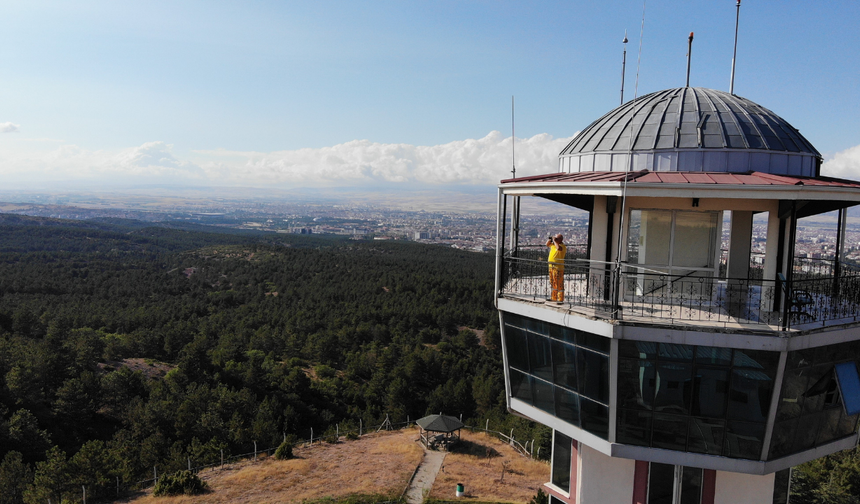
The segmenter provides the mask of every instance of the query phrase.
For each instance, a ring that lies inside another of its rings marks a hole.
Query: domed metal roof
[[[625,171],[629,169],[648,169],[656,171],[724,171],[733,172],[758,171],[777,174],[817,176],[822,156],[792,125],[771,111],[747,99],[718,90],[685,87],[651,93],[624,104],[608,113],[580,132],[560,153],[560,170],[565,172],[592,171]],[[632,151],[634,166],[620,166],[630,164],[629,155]]]

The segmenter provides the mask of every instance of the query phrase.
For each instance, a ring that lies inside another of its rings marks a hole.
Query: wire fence
[[[321,431],[319,435],[315,435],[314,429],[310,428],[310,436],[294,441],[294,447],[302,446],[307,447],[322,443],[336,444],[342,440],[357,439],[369,434],[374,434],[384,431],[402,430],[410,428],[416,425],[415,421],[409,418],[403,422],[392,422],[387,414],[385,419],[381,424],[365,427],[362,420],[359,420],[358,428],[340,430],[339,424],[336,424],[334,434],[329,431]],[[220,460],[213,463],[195,464],[189,456],[187,462],[187,470],[197,474],[203,470],[216,468],[223,469],[231,464],[246,460],[258,461],[262,457],[272,456],[279,447],[275,446],[259,449],[254,441],[254,451],[238,454],[225,454],[222,448],[220,455]],[[515,438],[513,428],[508,434],[489,428],[489,419],[487,419],[484,427],[470,426],[466,425],[462,428],[475,432],[483,432],[495,436],[516,450],[520,455],[531,458],[541,460],[541,446],[535,446],[535,439],[527,440],[520,440]],[[153,466],[153,477],[128,484],[122,485],[118,477],[116,489],[118,498],[155,486],[163,474],[159,472],[158,466]],[[417,466],[411,478],[414,478]],[[283,441],[287,441],[286,433]]]

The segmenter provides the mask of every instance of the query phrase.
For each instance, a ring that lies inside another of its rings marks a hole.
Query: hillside
[[[0,458],[0,485],[9,489],[10,502],[59,500],[77,495],[86,486],[90,501],[114,495],[117,479],[122,489],[131,489],[154,474],[209,464],[225,456],[278,446],[285,433],[304,438],[376,425],[388,418],[395,424],[440,411],[505,431],[515,428],[523,438],[534,439],[547,455],[550,431],[505,414],[497,313],[492,306],[493,256],[422,244],[254,233],[228,234],[200,227],[182,229],[115,222],[86,223],[17,217],[0,219]]]

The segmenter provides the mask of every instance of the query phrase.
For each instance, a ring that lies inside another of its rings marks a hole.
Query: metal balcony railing
[[[789,285],[780,281],[749,278],[718,279],[712,271],[675,268],[669,271],[660,271],[632,265],[615,266],[600,262],[581,259],[566,259],[565,266],[563,306],[590,311],[592,316],[632,321],[670,323],[680,322],[729,327],[744,327],[776,331],[805,328],[815,324],[834,324],[855,322],[860,314],[860,272],[852,268],[834,269],[832,265],[818,269],[816,274],[801,275]],[[550,297],[550,288],[547,260],[534,258],[530,257],[506,257],[503,262],[500,296],[542,302]],[[832,272],[839,270],[841,275],[833,277]]]

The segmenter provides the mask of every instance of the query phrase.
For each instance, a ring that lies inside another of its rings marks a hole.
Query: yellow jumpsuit
[[[550,251],[548,260],[549,264],[549,273],[551,288],[551,301],[564,302],[564,259],[566,252],[566,245],[553,243],[549,245]]]

